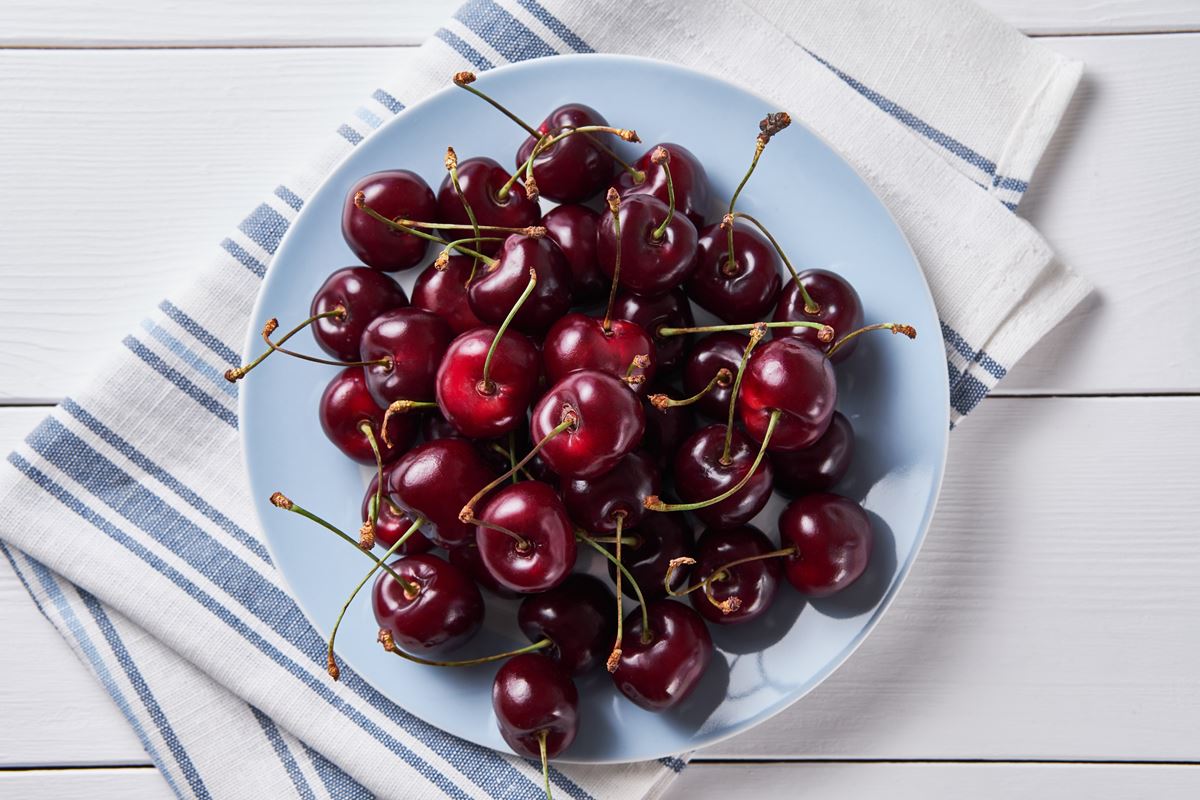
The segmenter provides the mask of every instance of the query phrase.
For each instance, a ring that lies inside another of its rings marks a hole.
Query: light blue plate
[[[660,757],[712,744],[778,713],[820,683],[851,654],[879,619],[916,556],[930,520],[943,472],[948,432],[948,380],[939,322],[923,275],[905,238],[881,202],[837,152],[799,123],[771,143],[739,206],[769,223],[796,265],[829,267],[848,278],[863,297],[867,321],[908,321],[921,332],[916,342],[880,333],[864,337],[854,357],[839,370],[840,409],[852,419],[859,455],[840,491],[863,502],[874,518],[879,546],[870,573],[840,597],[806,604],[785,584],[771,616],[748,626],[712,630],[718,651],[697,693],[673,713],[649,714],[622,698],[602,671],[579,680],[582,722],[578,739],[560,760],[582,762],[628,761]],[[347,593],[371,565],[344,543],[299,517],[271,508],[267,498],[276,489],[352,532],[359,526],[359,508],[369,472],[347,461],[323,436],[317,420],[317,401],[334,370],[275,356],[241,385],[240,412],[248,472],[271,554],[304,612],[320,632],[328,633]],[[536,60],[486,72],[478,84],[534,123],[559,104],[577,100],[601,110],[613,124],[637,129],[645,144],[623,146],[631,157],[656,142],[673,141],[689,147],[705,164],[717,198],[727,198],[748,165],[759,120],[773,107],[751,93],[711,77],[655,61],[621,56],[585,55]],[[248,333],[247,354],[260,351],[259,332],[267,318],[277,316],[285,326],[306,316],[312,294],[333,270],[356,262],[340,233],[341,206],[351,184],[367,173],[390,168],[412,168],[438,187],[445,147],[453,144],[461,158],[487,154],[509,167],[524,133],[491,108],[451,86],[399,114],[353,151],[308,201],[282,243],[264,282]],[[381,692],[422,719],[457,736],[495,749],[508,750],[498,733],[489,703],[494,666],[449,670],[409,664],[379,648],[368,592],[364,591],[341,626],[339,656]],[[484,631],[462,653],[476,656],[525,643],[514,623],[515,604],[490,597]],[[755,522],[773,537],[782,503],[777,498]],[[418,269],[401,278],[407,290]],[[580,564],[603,573],[587,556]]]

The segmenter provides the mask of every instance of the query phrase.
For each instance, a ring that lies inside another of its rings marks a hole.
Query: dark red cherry
[[[801,282],[820,310],[814,315],[805,314],[803,297],[793,281],[788,281],[784,286],[773,316],[774,321],[799,320],[824,323],[834,329],[835,341],[846,334],[863,327],[864,317],[861,300],[853,287],[836,273],[820,269],[810,269],[798,273]],[[820,342],[817,337],[818,330],[806,327],[792,328],[775,328],[771,330],[775,337],[795,337],[827,353],[834,342]],[[853,339],[838,349],[831,360],[838,363],[849,357],[858,345],[857,339]]]
[[[645,406],[646,426],[643,448],[645,452],[649,453],[661,470],[667,469],[672,462],[675,453],[686,439],[694,432],[697,426],[695,416],[690,406],[673,406],[662,410],[655,408],[647,402]],[[647,395],[659,393],[667,394],[678,393],[674,388],[662,385],[647,388]]]
[[[573,526],[561,501],[551,486],[537,481],[526,481],[507,485],[495,491],[478,511],[476,518],[491,525],[500,526],[520,536],[520,540],[507,533],[485,525],[477,525],[475,537],[483,564],[502,586],[523,593],[546,591],[561,583],[572,571],[576,558],[576,543]]]
[[[328,312],[339,306],[345,309],[345,316],[324,318],[315,322],[311,327],[318,345],[329,354],[344,361],[356,361],[359,357],[359,347],[363,331],[374,318],[387,311],[407,306],[408,299],[400,286],[387,276],[366,267],[346,267],[329,276],[315,294],[311,304],[310,314],[316,315]]]
[[[374,616],[380,628],[389,630],[398,646],[408,652],[421,655],[451,650],[471,638],[481,625],[484,615],[484,603],[479,590],[466,574],[453,565],[432,554],[423,553],[405,556],[389,564],[399,576],[413,584],[419,589],[415,596],[406,595],[405,588],[386,572],[380,572],[373,589]]]
[[[594,370],[582,370],[568,375],[552,385],[534,407],[531,420],[531,440],[536,443],[564,421],[564,412],[572,411],[576,422],[550,440],[540,452],[548,467],[564,479],[597,477],[608,471],[637,446],[644,433],[645,419],[641,402],[626,383],[608,374]]]
[[[414,267],[425,258],[428,244],[426,240],[409,233],[398,231],[375,219],[356,206],[354,198],[358,192],[363,192],[366,206],[389,219],[436,220],[437,203],[429,186],[419,175],[408,170],[389,170],[371,174],[359,180],[347,193],[342,215],[342,231],[347,244],[363,263],[378,270],[391,272]]]
[[[386,490],[388,483],[389,466],[385,472],[384,483],[385,487],[375,526],[376,539],[379,545],[390,549],[410,528],[413,522],[391,499]],[[434,544],[418,530],[409,537],[397,552],[401,554],[409,554],[425,552],[433,548]],[[369,519],[376,495],[378,476],[373,476],[364,496],[361,511],[363,520]]]
[[[656,600],[648,603],[650,642],[642,641],[643,624],[640,608],[626,617],[618,666],[612,676],[618,690],[640,707],[653,711],[661,711],[678,705],[693,691],[710,663],[713,653],[712,640],[704,621],[692,608],[672,600]]]
[[[510,329],[499,339],[486,384],[482,375],[487,353],[496,335],[497,328],[486,327],[472,330],[457,337],[447,350],[436,377],[436,396],[439,407],[446,419],[468,437],[482,439],[496,438],[515,428],[523,422],[535,391],[540,370],[540,358],[537,350],[527,337]]]
[[[514,235],[507,238],[496,264],[480,271],[467,289],[468,301],[473,312],[485,323],[499,325],[507,316],[529,284],[531,270],[537,271],[536,287],[521,306],[512,323],[514,329],[533,334],[543,332],[568,311],[571,303],[571,275],[561,251],[549,238],[537,239],[521,235]]]
[[[622,458],[612,469],[600,476],[586,480],[580,479],[565,482],[562,488],[563,501],[571,517],[581,528],[594,533],[608,533],[616,530],[618,517],[623,516],[622,527],[627,530],[638,526],[648,513],[642,502],[645,497],[659,494],[661,482],[658,468],[647,454],[635,451]]]
[[[813,445],[801,450],[790,452],[773,452],[770,456],[774,470],[776,489],[791,498],[816,492],[828,491],[838,484],[846,474],[852,461],[855,447],[854,432],[848,419],[840,412],[835,411],[829,428]]]
[[[449,548],[447,552],[448,561],[461,569],[481,587],[500,597],[510,599],[521,597],[520,593],[510,590],[500,584],[484,565],[479,554],[479,549],[473,540],[461,545]]]
[[[612,319],[609,331],[604,331],[603,320],[576,312],[568,314],[557,321],[547,333],[543,346],[543,362],[547,379],[553,383],[573,372],[585,369],[599,370],[621,379],[627,376],[631,364],[637,356],[646,356],[649,360],[648,366],[635,370],[648,381],[655,373],[655,347],[644,329],[638,324],[622,319]],[[647,385],[645,381],[630,386],[639,395],[644,393]]]
[[[520,182],[513,184],[503,200],[497,195],[511,176],[496,160],[485,157],[472,157],[460,162],[457,167],[459,183],[479,225],[485,225],[522,228],[535,225],[540,217],[540,210],[537,203],[528,199]],[[447,174],[437,193],[438,214],[441,221],[460,224],[470,224],[470,220]],[[500,243],[481,243],[479,250],[489,255],[500,250]]]
[[[742,379],[738,405],[739,416],[750,437],[759,442],[763,440],[773,410],[783,411],[769,445],[771,451],[796,451],[813,445],[829,427],[837,400],[837,385],[832,363],[820,351],[792,337],[787,337],[759,345],[752,353]]]
[[[437,410],[433,410],[420,416],[419,429],[421,437],[423,441],[446,438],[468,438],[452,424]]]
[[[541,195],[560,203],[576,203],[586,200],[609,186],[614,166],[613,159],[584,134],[576,134],[563,139],[541,152],[533,163],[534,178]],[[537,128],[541,134],[557,135],[565,129],[596,125],[607,126],[607,121],[597,110],[583,104],[571,103],[556,108]],[[537,143],[537,139],[530,135],[521,145],[516,156],[516,169],[522,169]],[[605,137],[610,135],[601,133],[594,136]]]
[[[676,490],[685,503],[701,502],[721,494],[737,484],[748,472],[760,448],[736,428],[732,434],[729,463],[722,463],[726,425],[714,424],[700,429],[687,440],[676,455],[674,469]],[[694,512],[708,527],[723,529],[735,527],[746,523],[764,508],[771,495],[773,484],[773,472],[769,460],[764,459],[748,483],[736,494],[716,504],[699,509]]]
[[[391,364],[374,364],[364,367],[368,389],[377,403],[385,407],[395,400],[433,398],[436,373],[453,336],[450,326],[439,316],[419,308],[408,307],[393,310],[376,317],[364,330],[360,346],[361,361],[390,360]]]
[[[622,561],[634,577],[647,600],[666,597],[664,582],[669,564],[674,559],[682,557],[693,557],[695,544],[693,530],[684,513],[680,512],[656,512],[645,515],[636,530],[625,532],[636,540],[635,544],[623,546]],[[675,571],[672,576],[672,590],[681,590],[687,583],[689,570],[685,567]],[[636,594],[629,582],[622,583],[624,594],[636,600]],[[609,568],[610,576],[615,579],[616,567],[610,563]]]
[[[687,295],[699,305],[728,323],[748,323],[757,321],[771,312],[779,295],[781,285],[780,270],[782,266],[777,254],[766,238],[753,229],[739,225],[734,226],[734,266],[729,268],[727,232],[715,224],[702,231],[698,239],[696,268],[687,283]]]
[[[668,200],[667,182],[663,168],[653,163],[652,156],[657,147],[664,147],[670,154],[670,167],[674,189],[677,209],[691,221],[696,228],[702,227],[710,206],[710,189],[705,169],[697,157],[681,145],[666,143],[649,148],[633,166],[645,173],[646,179],[641,183],[636,183],[633,176],[623,170],[617,177],[617,187],[622,197],[644,194],[655,197],[665,204]]]
[[[658,371],[665,372],[672,370],[682,362],[690,337],[681,335],[665,337],[657,334],[659,327],[691,327],[696,323],[687,297],[681,289],[676,288],[664,294],[648,297],[630,293],[619,293],[613,309],[613,317],[630,321],[639,325],[650,335],[655,347]]]
[[[610,652],[616,628],[613,616],[614,598],[608,587],[599,579],[583,573],[574,573],[558,586],[546,592],[527,596],[518,609],[518,622],[523,633],[533,642],[548,638],[554,645],[542,651],[548,657],[556,660],[574,675],[586,672],[603,663]]]
[[[555,661],[537,653],[524,653],[508,660],[498,671],[493,683],[492,700],[493,708],[502,737],[515,752],[526,757],[541,758],[541,733],[545,732],[546,759],[560,755],[574,740],[578,729],[578,692],[568,672]]]
[[[420,273],[413,287],[413,305],[438,315],[445,320],[457,335],[483,325],[469,306],[466,283],[472,269],[472,258],[465,256],[450,256],[444,270],[439,270],[432,263]],[[480,273],[484,268],[482,263],[479,268]]]
[[[828,493],[820,493],[805,496],[789,504],[780,515],[779,526],[783,546],[794,546],[798,553],[787,558],[785,565],[788,581],[799,591],[811,597],[825,597],[847,587],[861,576],[869,563],[873,547],[873,534],[869,518],[861,506],[844,497]]]
[[[384,463],[394,461],[405,451],[416,437],[417,423],[414,415],[392,415],[388,424],[388,438],[391,444],[385,443],[380,433],[385,411],[377,405],[368,390],[363,367],[350,367],[339,372],[327,386],[319,403],[319,419],[325,435],[347,456],[361,463],[375,465],[375,457],[369,441],[360,426],[365,422],[371,426]]]
[[[622,288],[637,294],[652,296],[665,293],[681,285],[692,273],[696,264],[697,244],[696,229],[685,215],[676,212],[659,239],[654,233],[668,216],[668,205],[647,194],[634,194],[622,199],[619,212],[621,261],[619,278]],[[601,269],[610,280],[616,267],[617,237],[611,213],[600,218],[597,231],[597,253]]]
[[[438,439],[415,446],[405,454],[388,473],[388,492],[409,517],[421,516],[428,522],[422,529],[438,546],[451,547],[474,541],[473,527],[459,520],[458,514],[467,501],[497,475],[484,461],[471,443],[462,439]]]
[[[750,337],[740,332],[717,332],[705,336],[696,343],[684,366],[683,376],[684,394],[690,397],[706,387],[723,367],[735,376]],[[695,403],[694,407],[703,414],[713,419],[724,420],[728,417],[732,381],[726,385],[716,385]]]
[[[722,571],[723,565],[741,559],[761,556],[778,549],[758,528],[746,525],[724,531],[710,530],[701,535],[696,547],[696,564],[692,566],[693,581],[697,582],[720,571],[720,575],[710,583],[709,595],[719,603],[727,603],[727,613],[709,600],[702,588],[688,594],[693,606],[707,621],[719,624],[732,624],[748,622],[759,617],[768,610],[776,595],[785,569],[779,557],[748,562]]]
[[[598,303],[606,298],[610,285],[600,269],[596,249],[598,214],[586,206],[569,204],[558,206],[545,214],[541,223],[547,230],[547,237],[554,241],[562,252],[571,274],[571,290],[573,305],[587,306]]]

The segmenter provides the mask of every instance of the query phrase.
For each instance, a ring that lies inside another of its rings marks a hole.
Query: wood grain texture
[[[1195,724],[1200,715],[1200,642],[1194,635],[1200,622],[1200,538],[1196,537],[1200,503],[1193,476],[1200,470],[1200,398],[1043,399],[993,398],[985,401],[972,422],[955,431],[941,503],[924,550],[893,607],[859,651],[822,686],[777,718],[701,754],[712,758],[810,758],[1200,761]],[[0,764],[138,762],[146,758],[112,705],[47,624],[20,598],[21,591],[6,564],[0,573],[0,640],[21,645],[0,650],[0,707],[8,724],[0,727]],[[29,424],[31,415],[0,412],[0,451]],[[55,670],[53,685],[37,679],[49,665]],[[56,705],[67,705],[71,714],[46,713]]]

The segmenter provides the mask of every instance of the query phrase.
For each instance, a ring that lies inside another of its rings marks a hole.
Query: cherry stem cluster
[[[694,558],[683,557],[672,559],[665,574],[663,583],[667,594],[673,597],[681,597],[702,588],[707,600],[724,614],[732,613],[741,607],[741,600],[735,596],[722,600],[717,600],[712,594],[712,584],[730,578],[729,570],[746,563],[778,557],[793,556],[798,550],[793,546],[758,555],[749,556],[729,562],[718,567],[702,580],[681,590],[673,590],[671,584],[676,571],[681,566],[697,563]]]
[[[354,202],[357,207],[369,216],[394,230],[416,236],[425,240],[453,248],[464,254],[472,256],[490,266],[495,264],[496,260],[486,256],[476,250],[468,248],[460,244],[450,242],[440,237],[429,234],[419,229],[402,224],[381,214],[366,203],[364,192],[359,191],[354,198]]]
[[[642,642],[648,644],[652,638],[647,607],[643,593],[634,577],[622,562],[589,535],[580,530],[576,530],[576,536],[577,540],[593,548],[616,567],[619,575],[623,576],[624,580],[628,580],[636,595],[641,609],[643,625],[641,637]],[[610,672],[615,670],[616,663],[611,654],[608,667]],[[620,656],[620,650],[617,646],[613,652],[618,660]],[[618,614],[618,627],[620,632],[622,623],[621,616]],[[618,645],[622,636],[619,631],[617,641]],[[618,587],[618,597],[622,593]]]
[[[470,524],[475,518],[474,507],[480,500],[494,489],[502,484],[518,471],[524,468],[549,441],[564,431],[578,424],[578,414],[570,408],[564,410],[560,423],[552,429],[521,459],[507,471],[480,489],[464,506],[459,514],[459,518],[462,522]]]

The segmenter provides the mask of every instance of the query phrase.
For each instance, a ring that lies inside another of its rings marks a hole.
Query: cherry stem
[[[616,566],[618,573],[628,580],[638,598],[643,620],[643,631],[641,637],[642,643],[647,644],[651,641],[651,636],[647,606],[642,592],[636,580],[622,562],[606,549],[594,540],[591,536],[580,530],[575,530],[577,540],[588,545],[600,553],[603,557]]]
[[[758,452],[750,468],[742,479],[730,489],[710,499],[693,503],[677,504],[671,504],[663,503],[655,494],[645,498],[644,505],[647,509],[661,512],[684,511],[693,511],[719,503],[738,493],[749,482],[761,463],[782,413],[780,410],[773,410],[762,442]]]
[[[378,359],[363,361],[344,361],[328,359],[304,354],[283,348],[271,340],[270,334],[278,325],[277,320],[272,319],[263,327],[262,338],[271,350],[302,360],[318,364],[341,367],[356,367],[381,366],[389,370],[393,367],[393,359],[389,356],[385,356]]]
[[[454,83],[459,87],[473,94],[491,105],[528,132],[532,136],[538,139],[541,135],[538,131],[493,98],[469,84],[475,80],[475,74],[468,72],[459,72],[454,77]]]
[[[463,246],[459,244],[451,243],[440,237],[432,235],[418,229],[403,225],[381,214],[366,204],[364,192],[357,192],[354,198],[355,205],[369,216],[394,230],[413,235],[426,240],[446,246],[451,246],[463,254],[470,255],[489,265],[496,263],[495,259],[490,258],[475,250]]]
[[[496,443],[491,443],[491,449],[495,452],[510,459],[510,465],[515,466],[515,452]],[[519,468],[514,471],[512,478],[514,484],[518,482],[518,474],[523,474],[526,480],[536,480],[536,478],[524,468]]]
[[[686,557],[674,559],[670,562],[664,580],[664,586],[668,595],[675,597],[681,597],[702,588],[706,599],[725,614],[731,613],[741,608],[741,600],[734,596],[720,602],[711,594],[712,583],[727,579],[729,575],[728,571],[743,564],[772,558],[796,555],[797,549],[793,546],[758,555],[744,557],[719,566],[702,580],[677,592],[671,588],[671,580],[677,567],[690,563],[694,564],[696,560]]]
[[[432,401],[396,400],[387,406],[381,426],[381,436],[386,446],[393,446],[388,433],[389,422],[393,414],[428,408],[438,408],[437,403]]]
[[[733,373],[727,368],[721,367],[707,385],[692,396],[682,399],[673,399],[665,394],[651,394],[648,399],[652,406],[661,411],[665,411],[669,408],[687,406],[696,403],[715,388],[719,386],[723,388],[728,387],[733,380]]]
[[[335,622],[328,642],[327,653],[327,670],[333,679],[338,680],[340,673],[334,654],[335,640],[342,621],[349,607],[363,587],[375,574],[387,559],[391,557],[424,522],[419,516],[410,527],[385,553],[382,559],[368,571],[352,591],[343,606]],[[403,584],[405,595],[411,598],[416,596],[419,592],[419,588],[412,584]],[[409,586],[414,587],[410,593]]]
[[[444,163],[448,171],[452,186],[468,218],[474,237],[480,237],[480,227],[470,204],[462,190],[459,180],[457,168],[458,164],[456,153],[452,147],[447,147]],[[465,283],[468,287],[473,278],[480,262],[478,257],[473,257],[472,268]],[[448,246],[444,252],[448,253]]]
[[[503,336],[524,303],[532,293],[537,283],[537,275],[535,269],[529,268],[529,282],[499,327],[488,349],[483,366],[480,387],[485,394],[493,394],[497,389],[490,379],[490,369],[494,355]]]
[[[553,800],[550,781],[547,748],[547,739],[548,731],[543,729],[538,732],[539,751],[540,755],[543,774],[545,791],[547,800]]]
[[[419,227],[429,229],[462,230],[472,230],[476,235],[473,239],[480,239],[480,231],[498,232],[523,235],[535,238],[543,238],[546,234],[545,226],[532,226],[518,227],[491,225],[478,225],[455,223],[438,223],[398,218],[394,222],[399,225],[410,227]],[[464,239],[463,241],[471,241],[472,239]]]
[[[646,176],[645,172],[634,167],[622,158],[617,152],[601,142],[599,138],[590,133],[584,133],[585,137],[598,149],[606,154],[622,167],[622,169],[632,177],[635,185],[640,185],[645,182]]]
[[[516,466],[515,443],[515,430],[509,430],[507,437],[507,455],[510,468],[513,472],[512,481],[515,484],[519,482]]]
[[[363,421],[358,428],[366,438],[373,452],[376,461],[377,471],[376,490],[371,507],[369,517],[364,523],[360,532],[360,547],[365,550],[374,548],[375,542],[379,508],[382,501],[383,473],[382,455],[373,430],[369,422]]]
[[[624,594],[622,586],[623,572],[618,570],[615,580],[616,606],[616,630],[614,643],[607,662],[607,668],[610,673],[615,671],[620,659],[623,636],[623,598]],[[616,515],[615,546],[615,561],[618,565],[623,563],[622,549],[623,541],[623,525],[626,514],[619,511]]]
[[[592,536],[590,540],[602,544],[616,544],[618,537],[614,536]],[[630,546],[638,546],[641,540],[636,536],[630,535],[620,537],[623,544]]]
[[[276,343],[267,343],[271,346],[260,355],[248,364],[227,370],[223,376],[231,383],[239,380],[278,349],[278,345],[282,344],[307,327],[320,320],[335,317],[344,319],[347,313],[346,308],[340,304],[332,309],[312,316],[300,323],[288,332]],[[265,336],[273,332],[278,326],[278,321],[273,318],[264,325],[263,332]]]
[[[621,264],[621,228],[619,216],[619,208],[620,200],[619,195],[614,187],[610,187],[606,196],[606,200],[612,220],[616,242],[614,269],[606,311],[602,324],[602,329],[606,334],[611,331],[612,315],[618,288]]]
[[[835,334],[833,328],[823,323],[797,320],[798,321],[779,321],[685,327],[672,327],[666,326],[660,327],[657,331],[658,336],[665,337],[703,333],[738,331],[749,331],[757,327],[772,329],[777,328],[804,327],[817,329],[819,333],[826,331],[824,341],[833,341]]]
[[[765,148],[767,141],[760,137],[756,141],[755,151],[750,165],[731,197],[728,210],[729,216],[734,213],[736,202],[749,179],[755,170],[759,160]],[[727,229],[727,261],[725,269],[728,274],[736,274],[736,265],[734,255],[733,228],[730,224]]]
[[[748,360],[753,350],[766,333],[762,323],[757,323],[758,327],[751,327],[748,341],[738,368],[730,394],[729,408],[723,449],[720,464],[728,466],[731,462],[730,454],[734,425],[736,403],[740,390],[740,386]]]
[[[553,135],[534,134],[537,138],[537,142],[527,158],[510,177],[498,193],[499,199],[504,200],[521,173],[526,174],[527,192],[531,199],[536,199],[536,184],[529,184],[533,174],[532,169],[536,158],[559,141],[577,134],[582,134],[597,144],[592,134],[599,133],[606,133],[614,135],[625,141],[636,142],[640,141],[635,131],[608,126],[590,125],[586,126],[559,128],[560,132]]]
[[[733,219],[742,218],[755,225],[771,244],[789,271],[798,290],[804,301],[804,313],[813,316],[819,314],[821,309],[804,286],[796,270],[780,244],[762,222],[749,214],[742,212],[731,212],[721,224],[729,228],[730,249],[732,250],[732,239]]]
[[[832,357],[837,350],[849,341],[864,333],[876,330],[889,330],[894,334],[902,334],[911,339],[915,339],[917,334],[916,329],[911,325],[896,323],[880,323],[869,325],[849,333],[837,341],[826,353],[827,357]]]
[[[358,552],[363,554],[372,560],[402,586],[407,594],[415,594],[420,591],[417,586],[403,578],[371,552],[362,550],[356,540],[332,524],[310,511],[296,504],[280,492],[276,492],[270,496],[270,502],[277,507],[295,513],[320,525],[338,536],[352,546]]]
[[[465,523],[470,523],[474,518],[474,507],[484,496],[510,478],[512,474],[525,467],[547,443],[560,433],[578,424],[578,414],[573,410],[569,408],[563,410],[562,421],[552,429],[521,459],[509,470],[479,490],[464,506],[459,514],[459,519]]]
[[[471,518],[462,520],[465,524],[469,524],[503,533],[515,540],[517,551],[521,553],[527,553],[533,545],[528,538],[517,532],[505,527],[472,516]]]
[[[652,156],[652,162],[661,165],[666,177],[668,196],[668,211],[667,215],[660,225],[651,233],[654,241],[659,241],[664,237],[666,230],[673,218],[675,211],[675,195],[672,176],[669,164],[670,160],[669,153],[665,148],[658,147]]]
[[[551,639],[544,638],[525,646],[508,651],[478,658],[454,661],[444,661],[427,659],[407,653],[395,645],[394,636],[390,630],[381,627],[378,636],[378,640],[385,650],[411,662],[428,666],[449,667],[466,667],[503,660],[521,654],[538,651],[554,645]]]

